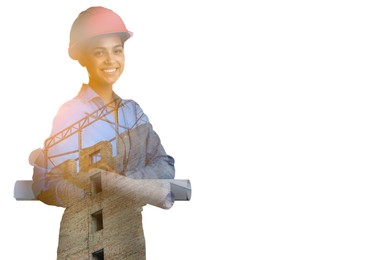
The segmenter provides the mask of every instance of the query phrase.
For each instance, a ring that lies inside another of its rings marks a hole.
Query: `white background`
[[[122,97],[136,100],[149,117],[165,148],[176,160],[177,179],[191,179],[193,190],[191,202],[177,202],[169,211],[146,205],[143,215],[148,260],[219,259],[389,259],[390,229],[389,190],[390,124],[390,79],[390,4],[386,1],[301,1],[202,1],[70,1],[28,0],[2,3],[0,19],[1,39],[1,156],[2,173],[0,223],[1,255],[7,259],[55,259],[62,209],[37,202],[18,202],[13,199],[13,186],[16,180],[31,179],[33,169],[28,163],[29,152],[41,146],[50,133],[52,120],[60,105],[77,94],[87,75],[77,62],[71,60],[67,55],[70,25],[80,12],[93,5],[103,5],[119,13],[134,36],[126,44],[126,70],[114,88]]]

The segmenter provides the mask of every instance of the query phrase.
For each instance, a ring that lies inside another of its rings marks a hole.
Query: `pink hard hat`
[[[120,34],[123,42],[124,42],[134,34],[128,30],[125,25],[120,16],[111,10],[103,7],[91,7],[80,13],[74,22],[71,29],[70,36],[70,40],[68,52],[70,57],[75,60],[78,60],[82,51],[82,48],[86,41],[94,37],[109,34]]]

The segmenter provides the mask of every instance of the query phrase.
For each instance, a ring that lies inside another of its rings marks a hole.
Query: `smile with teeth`
[[[116,71],[116,68],[111,68],[113,69],[104,69],[103,71],[107,73],[112,73]]]

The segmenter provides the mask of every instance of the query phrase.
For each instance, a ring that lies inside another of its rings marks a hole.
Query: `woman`
[[[81,151],[102,141],[110,141],[113,148],[113,155],[121,162],[109,167],[111,171],[133,178],[152,179],[158,178],[173,179],[175,174],[174,169],[174,159],[165,152],[158,136],[153,130],[148,118],[137,103],[132,100],[122,100],[113,90],[113,86],[123,72],[125,63],[124,44],[133,34],[127,30],[121,18],[111,10],[101,7],[92,7],[80,13],[72,26],[70,34],[69,54],[72,59],[76,60],[87,70],[89,77],[89,84],[83,84],[80,91],[76,97],[62,105],[54,119],[51,135],[46,141],[43,151],[34,164],[33,189],[37,198],[47,204],[66,207],[76,200],[86,196],[86,192],[72,178],[64,177],[66,173],[59,165],[68,160],[73,160],[79,163]]]

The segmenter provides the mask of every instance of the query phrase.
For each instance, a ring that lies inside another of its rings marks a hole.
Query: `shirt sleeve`
[[[80,186],[75,179],[70,178],[65,169],[60,167],[52,168],[67,160],[72,159],[78,156],[73,153],[63,156],[56,156],[59,154],[70,152],[77,149],[77,135],[74,135],[69,138],[67,138],[47,149],[47,155],[50,159],[45,158],[43,150],[34,162],[33,185],[33,191],[36,198],[47,204],[62,207],[66,207],[70,205],[75,201],[84,198],[87,194]],[[69,101],[61,106],[53,120],[51,135],[51,137],[68,127],[80,119],[81,115],[77,111],[77,106],[70,101]],[[46,145],[45,143],[44,148],[45,150]]]
[[[73,184],[71,178],[66,178],[67,174],[60,168],[57,169],[48,173],[48,169],[45,168],[44,163],[44,156],[42,152],[34,162],[33,183],[32,188],[33,192],[37,199],[38,199],[46,204],[51,205],[62,207],[66,207],[72,204],[74,201],[82,199],[86,197],[87,193],[74,182]]]
[[[137,165],[132,165],[130,164],[129,169],[126,173],[127,177],[138,179],[174,179],[175,175],[174,158],[167,154],[158,135],[154,130],[147,117],[137,103],[136,106],[136,113],[139,123],[132,131],[131,137],[130,137],[132,145],[131,150],[130,157],[136,158]]]
[[[146,125],[147,130],[146,155],[144,160],[145,164],[143,167],[138,167],[134,170],[127,173],[130,178],[141,179],[174,179],[175,175],[174,158],[167,154],[164,149],[160,141],[159,137],[153,129],[150,123]]]

